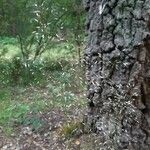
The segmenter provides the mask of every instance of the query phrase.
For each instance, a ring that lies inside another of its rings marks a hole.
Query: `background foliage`
[[[26,126],[31,124],[34,129],[42,127],[42,121],[37,117],[37,113],[40,111],[44,112],[53,107],[58,107],[65,110],[74,105],[79,106],[83,106],[83,97],[81,97],[85,84],[83,78],[84,70],[81,64],[81,60],[83,41],[84,12],[80,0],[25,0],[0,0],[0,79],[0,126],[6,134],[11,134],[15,127],[16,126],[21,125]],[[33,117],[30,117],[32,113]]]

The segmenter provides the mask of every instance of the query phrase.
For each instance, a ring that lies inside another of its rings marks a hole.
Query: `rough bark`
[[[84,0],[84,7],[87,12],[86,29],[86,40],[87,44],[85,50],[86,74],[88,91],[87,89],[87,95],[89,106],[89,111],[87,115],[87,125],[101,137],[104,149],[119,150],[127,149],[132,150],[150,150],[150,0]]]

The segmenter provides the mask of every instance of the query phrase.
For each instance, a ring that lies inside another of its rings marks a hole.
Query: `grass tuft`
[[[73,122],[67,123],[62,126],[59,130],[60,131],[58,131],[60,136],[62,136],[66,138],[70,138],[75,136],[79,136],[83,133],[83,129],[84,127],[83,123],[78,121],[79,122],[75,121]]]

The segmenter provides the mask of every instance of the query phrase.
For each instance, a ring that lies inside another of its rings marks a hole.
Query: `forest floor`
[[[86,109],[83,103],[78,101],[82,99],[83,99],[83,93],[79,93],[81,94],[77,94],[78,98],[75,103],[73,103],[64,109],[64,107],[60,107],[56,106],[45,108],[45,110],[39,111],[35,113],[32,111],[26,115],[26,120],[24,120],[30,123],[23,123],[13,122],[13,132],[11,132],[8,136],[3,130],[1,126],[0,130],[0,149],[3,150],[79,150],[81,149],[86,150],[90,150],[95,149],[94,145],[95,145],[96,140],[94,140],[95,135],[88,134],[84,134],[83,135],[81,122],[86,111]],[[20,93],[15,91],[15,94],[20,95],[21,95],[21,97],[27,101],[31,101],[33,98],[34,93],[40,93],[40,95],[49,99],[49,97],[47,89],[36,89],[32,87],[33,88],[26,88],[25,92]],[[46,93],[48,94],[43,94]]]
[[[73,111],[74,112],[69,112],[69,115],[65,115],[67,114],[63,111],[58,109],[54,109],[44,113],[41,113],[37,114],[38,119],[42,120],[43,124],[42,127],[35,131],[34,131],[30,125],[28,126],[16,126],[15,131],[15,133],[8,137],[4,136],[1,130],[0,143],[0,149],[3,150],[31,150],[35,149],[40,150],[46,150],[53,149],[51,150],[68,149],[78,149],[80,144],[80,140],[77,138],[75,137],[74,139],[73,137],[69,140],[64,138],[62,134],[60,133],[63,125],[64,124],[69,121],[70,121],[71,123],[72,119],[76,119],[70,114],[72,113],[76,113]],[[29,116],[32,117],[32,116],[33,115]]]
[[[8,49],[8,52],[0,57],[0,106],[0,150],[81,150],[100,150],[99,145],[96,149],[96,142],[98,146],[99,144],[98,139],[95,134],[85,134],[83,131],[83,117],[86,113],[86,109],[84,71],[84,67],[77,63],[78,59],[73,56],[75,55],[71,50],[70,46],[67,44],[61,44],[47,53],[40,59],[35,62],[30,64],[30,68],[31,77],[27,76],[26,72],[23,65],[18,56],[19,52],[18,46],[15,44],[8,44],[4,45],[0,45],[0,49]],[[18,63],[22,65],[18,68]]]

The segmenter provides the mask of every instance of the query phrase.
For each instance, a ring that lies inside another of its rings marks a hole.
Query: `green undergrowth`
[[[0,126],[2,126],[5,133],[9,135],[13,130],[15,124],[16,125],[26,125],[30,123],[31,125],[35,130],[42,126],[42,124],[41,120],[36,117],[36,114],[41,111],[42,112],[51,110],[51,108],[55,108],[65,110],[67,110],[73,107],[74,108],[81,108],[86,105],[85,104],[84,99],[82,95],[83,94],[82,92],[84,88],[84,80],[80,78],[79,80],[79,74],[80,73],[76,74],[77,69],[75,70],[71,70],[71,69],[66,71],[62,70],[53,71],[49,72],[49,76],[47,76],[46,82],[39,81],[39,85],[34,85],[22,86],[18,85],[14,86],[2,87],[0,89]],[[28,115],[34,113],[35,117],[29,121]]]
[[[34,93],[36,95],[31,95],[30,99],[28,101],[27,98],[29,98],[24,95],[26,93],[19,94],[19,96],[16,96],[12,98],[12,93],[6,89],[2,91],[1,90],[0,96],[1,100],[0,101],[0,125],[2,128],[5,134],[9,135],[14,132],[15,126],[22,125],[24,126],[29,125],[34,129],[32,130],[36,130],[41,127],[43,123],[42,122],[40,118],[38,118],[38,113],[41,112],[48,112],[55,108],[56,109],[60,109],[64,111],[66,110],[66,111],[73,107],[74,108],[81,108],[85,105],[84,100],[85,99],[81,99],[72,92],[64,92],[64,93],[58,88],[54,88],[53,92],[52,89],[48,90],[50,92],[49,95],[52,98],[42,98],[43,95]],[[63,93],[61,95],[57,95],[59,91]],[[31,120],[30,116],[30,114],[34,115]],[[13,98],[16,98],[15,101]]]
[[[52,48],[44,53],[41,57],[34,61],[28,61],[28,68],[24,67],[26,66],[22,60],[20,56],[19,49],[15,39],[0,39],[1,42],[0,47],[0,85],[0,126],[6,135],[11,135],[14,131],[17,126],[32,126],[33,130],[37,130],[42,127],[43,123],[41,119],[37,116],[40,111],[42,113],[47,112],[54,108],[68,111],[69,109],[76,108],[81,108],[85,106],[83,94],[84,89],[85,85],[83,77],[84,73],[84,69],[77,63],[77,59],[74,55],[74,50],[71,44],[62,43]],[[64,132],[69,132],[73,129],[64,129]]]
[[[25,102],[17,100],[12,100],[10,95],[9,91],[6,90],[0,93],[1,100],[0,105],[0,125],[2,128],[4,132],[4,133],[8,135],[12,133],[15,124],[17,124],[18,125],[23,123],[26,119],[27,114],[28,114],[34,111],[36,112],[40,111],[45,108],[45,106],[44,101],[38,101],[30,102]]]

